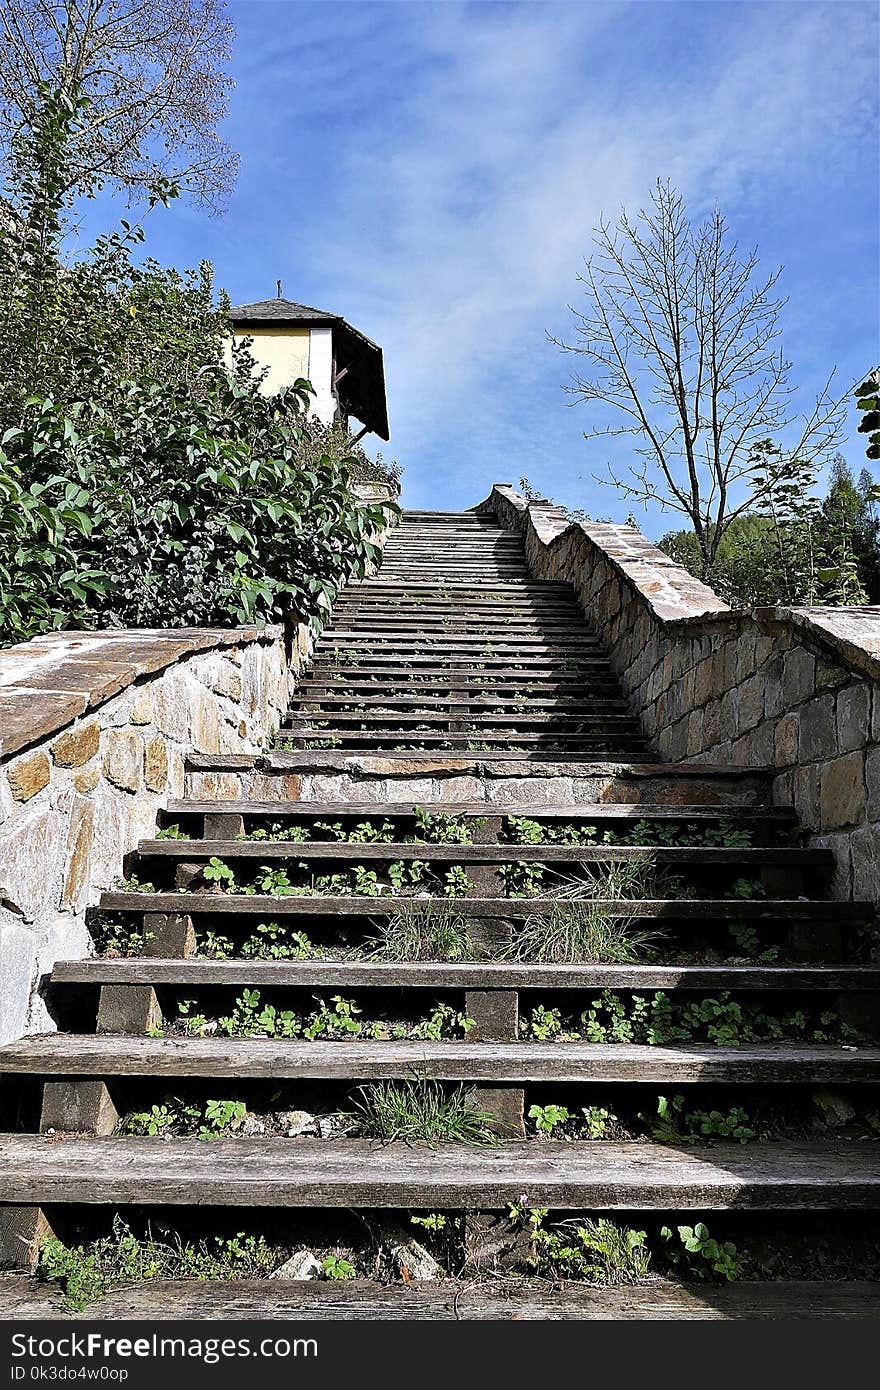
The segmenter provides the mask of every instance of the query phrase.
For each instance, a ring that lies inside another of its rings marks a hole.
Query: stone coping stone
[[[95,632],[70,631],[46,634],[0,652],[0,762],[59,731],[89,710],[98,707],[142,677],[152,675],[188,657],[207,650],[276,641],[281,634],[281,627],[244,626],[236,628],[123,629]]]
[[[563,511],[552,503],[530,502],[508,484],[495,484],[489,497],[474,508],[475,513],[515,511],[521,530],[531,529],[549,552],[562,537],[579,531],[618,572],[624,585],[635,591],[661,625],[697,635],[743,630],[754,623],[771,630],[793,629],[805,640],[829,653],[845,668],[880,683],[880,605],[850,608],[781,606],[732,609],[709,587],[693,577],[632,526],[603,523],[569,522]]]

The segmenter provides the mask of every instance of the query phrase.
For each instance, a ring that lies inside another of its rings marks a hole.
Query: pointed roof
[[[331,326],[334,332],[333,344],[337,372],[347,369],[337,388],[338,398],[344,409],[384,440],[389,439],[389,430],[382,349],[339,315],[334,314],[282,298],[278,297],[250,303],[233,306],[229,313],[234,330],[246,334],[248,327],[275,326]]]

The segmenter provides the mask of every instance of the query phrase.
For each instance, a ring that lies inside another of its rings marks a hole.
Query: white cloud
[[[654,176],[670,176],[700,213],[716,199],[745,226],[772,186],[796,190],[798,171],[848,159],[853,140],[872,118],[872,58],[865,37],[871,6],[843,5],[447,4],[343,7],[355,26],[347,66],[354,92],[335,75],[333,89],[350,107],[377,87],[359,85],[365,61],[388,83],[388,107],[364,109],[334,150],[346,210],[319,221],[321,260],[349,315],[386,347],[395,452],[404,462],[429,455],[431,439],[459,440],[468,485],[511,453],[522,457],[505,470],[512,475],[535,455],[537,428],[549,449],[563,447],[590,475],[575,411],[566,415],[557,385],[566,372],[543,339],[544,328],[566,332],[565,302],[576,294],[575,277],[599,214],[645,202]],[[320,32],[311,36],[325,57],[308,83],[325,103],[330,70]],[[337,52],[347,51],[337,32]]]

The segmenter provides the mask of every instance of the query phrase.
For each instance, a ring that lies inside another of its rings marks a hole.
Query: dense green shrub
[[[125,223],[74,264],[63,264],[65,161],[86,112],[84,103],[47,91],[38,124],[20,135],[13,152],[9,202],[0,218],[0,644],[23,641],[40,632],[64,627],[155,626],[277,621],[292,615],[313,620],[347,577],[362,574],[379,553],[371,537],[384,518],[380,507],[359,505],[350,492],[351,468],[362,467],[339,434],[306,419],[310,388],[304,380],[271,397],[264,395],[245,344],[235,352],[232,376],[221,366],[228,305],[215,302],[210,265],[182,273],[132,259],[144,233]],[[166,202],[176,191],[168,186],[156,196]]]
[[[0,554],[13,557],[0,573],[0,628],[6,641],[18,641],[48,627],[121,625],[158,626],[280,620],[288,612],[311,617],[349,575],[361,575],[379,553],[370,535],[383,518],[380,507],[359,505],[350,494],[345,461],[324,455],[303,468],[298,451],[306,430],[307,387],[300,382],[277,397],[267,397],[229,378],[222,368],[202,368],[199,395],[129,380],[116,388],[113,409],[92,399],[65,408],[50,399],[30,403],[20,426],[5,431],[0,452],[0,488],[11,497],[0,504]]]

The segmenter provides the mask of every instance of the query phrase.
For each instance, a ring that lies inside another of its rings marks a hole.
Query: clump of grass
[[[433,1144],[451,1142],[490,1147],[500,1141],[492,1129],[494,1117],[476,1105],[474,1088],[461,1085],[447,1092],[438,1081],[421,1078],[404,1082],[380,1082],[360,1088],[353,1114],[362,1137],[391,1141]]]
[[[409,905],[382,922],[376,924],[379,934],[371,943],[370,955],[378,959],[401,961],[453,961],[471,959],[475,956],[467,919],[450,907],[427,902],[424,906]]]
[[[511,946],[506,954],[516,959],[545,963],[637,963],[655,958],[658,933],[638,928],[636,918],[623,916],[610,909],[609,903],[627,899],[638,900],[649,897],[653,886],[653,863],[648,859],[638,862],[610,864],[599,873],[583,879],[570,878],[560,881],[549,895],[556,899],[547,915],[527,917],[515,930]]]

